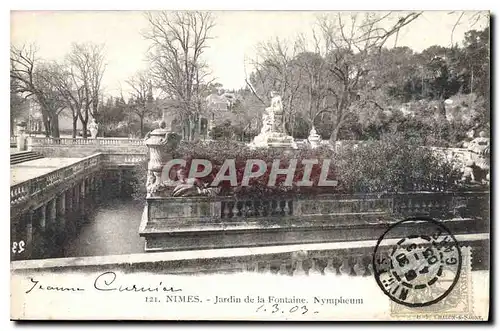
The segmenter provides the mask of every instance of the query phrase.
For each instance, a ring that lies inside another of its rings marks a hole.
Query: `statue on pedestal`
[[[283,109],[282,99],[281,96],[274,91],[271,91],[271,103],[270,107],[266,108],[266,112],[272,115],[272,131],[279,133],[284,133]]]
[[[91,134],[91,138],[95,139],[97,136],[98,132],[98,128],[99,126],[94,118],[93,118],[90,124],[89,125],[89,130]]]
[[[297,147],[292,137],[287,135],[285,132],[285,127],[283,106],[281,96],[274,91],[271,91],[271,105],[265,109],[265,111],[262,117],[262,124],[261,132],[254,139],[250,146],[253,147],[272,147],[270,146],[278,147],[291,148],[295,149]]]

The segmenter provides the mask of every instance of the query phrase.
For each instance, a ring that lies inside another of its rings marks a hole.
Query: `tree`
[[[147,72],[138,72],[136,75],[127,81],[128,85],[132,88],[131,97],[131,102],[129,102],[129,107],[132,111],[135,114],[139,117],[140,125],[140,134],[142,138],[144,135],[144,121],[145,117],[154,113],[154,101],[152,91],[152,84],[149,78]]]
[[[61,64],[55,63],[51,64],[56,74],[53,77],[54,85],[61,97],[65,101],[65,106],[71,110],[72,122],[72,137],[76,139],[77,133],[77,124],[84,101],[84,86],[78,86],[74,76],[69,66]]]
[[[54,77],[58,75],[58,68],[49,64],[41,62],[36,56],[36,47],[33,45],[18,47],[12,45],[10,53],[10,63],[11,91],[21,94],[25,98],[33,98],[40,105],[46,136],[59,137],[59,126],[58,117],[60,112],[64,109],[65,105],[64,101],[54,81]]]
[[[490,30],[488,26],[482,31],[472,30],[467,32],[465,35],[464,46],[464,54],[461,65],[466,69],[465,73],[467,77],[465,79],[469,88],[465,92],[474,93],[474,92],[488,99],[490,98],[490,87],[489,85],[490,79],[489,75],[490,71]]]
[[[400,17],[396,23],[389,22],[392,13],[380,14],[368,13],[363,16],[356,14],[346,15],[339,12],[336,16],[324,15],[319,17],[317,25],[319,30],[319,35],[323,43],[322,48],[331,85],[327,87],[329,94],[326,107],[317,116],[324,112],[328,112],[333,125],[333,129],[330,138],[333,142],[337,140],[337,136],[345,120],[348,113],[358,106],[359,109],[364,104],[373,102],[369,93],[364,93],[375,88],[373,81],[369,79],[370,67],[370,60],[381,53],[381,49],[390,37],[396,36],[400,29],[418,18],[421,13],[410,13]],[[387,24],[389,28],[382,27]]]
[[[195,139],[199,134],[200,115],[202,111],[204,88],[208,86],[208,67],[201,57],[208,46],[208,42],[211,38],[210,33],[215,24],[212,14],[208,12],[189,11],[183,12],[166,12],[150,13],[146,14],[149,24],[149,30],[143,36],[152,43],[149,50],[148,55],[151,66],[152,76],[156,86],[169,98],[176,101],[180,119],[184,124],[184,138],[188,140]]]
[[[87,138],[87,129],[89,114],[99,122],[99,110],[101,91],[101,82],[105,70],[104,55],[104,46],[90,43],[82,44],[72,43],[71,50],[66,59],[70,78],[70,82],[65,93],[71,101],[70,103],[75,107],[79,118],[82,124],[82,130],[83,138]]]
[[[14,130],[15,125],[14,120],[19,117],[26,114],[26,110],[29,105],[26,99],[22,98],[19,94],[12,90],[13,83],[11,79],[10,103],[10,135],[13,136],[15,131]]]

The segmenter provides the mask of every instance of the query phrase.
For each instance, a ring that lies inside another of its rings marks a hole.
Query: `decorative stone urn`
[[[161,176],[163,168],[166,162],[172,158],[172,147],[168,142],[172,143],[175,139],[169,139],[171,132],[166,127],[166,123],[162,120],[160,123],[160,127],[146,134],[145,143],[149,150],[149,159],[147,171],[148,171],[146,184],[148,195],[149,195],[155,191],[161,183]]]
[[[320,146],[321,141],[321,137],[317,132],[314,126],[313,126],[309,134],[308,139],[309,142],[312,148],[316,148]]]

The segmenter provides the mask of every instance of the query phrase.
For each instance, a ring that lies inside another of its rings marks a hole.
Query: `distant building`
[[[210,131],[214,126],[221,123],[227,117],[227,113],[231,111],[236,97],[234,93],[226,92],[222,90],[215,90],[205,98],[205,102],[202,106],[202,110],[196,123],[196,127],[194,129],[202,139],[208,139]],[[162,118],[166,123],[168,128],[173,132],[177,132],[186,139],[188,126],[184,125],[181,120],[179,115],[179,111],[176,110],[177,106],[175,101],[171,100],[159,100],[159,106],[162,110]]]

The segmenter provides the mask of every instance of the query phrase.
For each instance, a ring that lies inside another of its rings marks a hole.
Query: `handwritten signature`
[[[120,282],[116,273],[112,271],[107,271],[97,276],[93,283],[93,289],[102,292],[108,292],[112,291],[119,292],[158,292],[179,292],[183,290],[172,286],[164,285],[162,281],[153,286],[149,285],[143,285],[135,283],[127,284],[120,283]],[[86,291],[86,288],[80,285],[76,286],[63,286],[59,284],[45,284],[31,276],[29,279],[31,283],[29,289],[24,293],[30,293],[37,290],[45,291],[64,292],[77,292]]]

